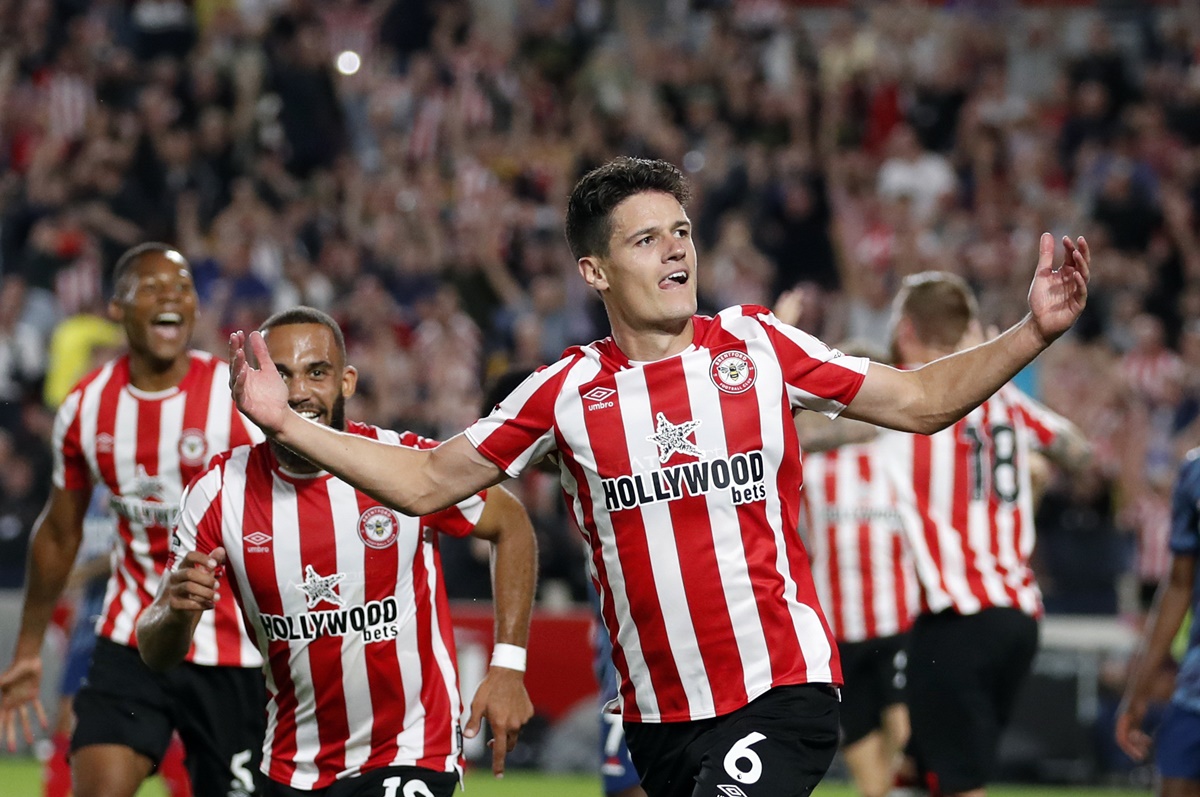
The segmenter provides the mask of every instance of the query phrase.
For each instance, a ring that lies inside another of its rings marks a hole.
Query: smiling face
[[[123,327],[129,343],[131,357],[147,364],[153,372],[164,372],[183,367],[186,374],[187,351],[194,325],[198,300],[189,265],[180,254],[172,250],[153,250],[142,253],[121,277],[109,307],[109,316]]]
[[[344,403],[355,391],[357,376],[355,368],[346,365],[332,331],[321,323],[290,323],[272,327],[263,333],[271,359],[287,386],[289,406],[305,418],[339,430],[345,429]],[[311,472],[318,469],[286,448],[273,444],[273,450],[283,466],[296,472]]]
[[[652,335],[680,336],[686,332],[690,319],[697,312],[696,253],[691,234],[691,223],[680,203],[669,193],[650,191],[631,195],[615,207],[611,214],[611,232],[607,254],[580,257],[579,270],[588,284],[601,293],[618,343],[625,347],[621,337]]]

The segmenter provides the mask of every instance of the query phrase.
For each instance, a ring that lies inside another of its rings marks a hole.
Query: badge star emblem
[[[342,607],[344,603],[343,599],[334,589],[344,577],[344,573],[336,573],[327,577],[319,576],[311,565],[307,565],[305,572],[305,582],[294,586],[306,594],[307,608],[312,609],[323,600],[329,602],[338,607]]]
[[[660,412],[656,415],[656,430],[654,434],[647,436],[648,440],[658,445],[660,464],[665,463],[676,452],[702,458],[704,453],[691,441],[687,439],[702,422],[698,420],[692,420],[675,425],[665,418],[664,413]]]

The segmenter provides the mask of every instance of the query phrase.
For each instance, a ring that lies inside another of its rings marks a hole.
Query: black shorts
[[[396,766],[376,769],[363,774],[338,781],[325,788],[306,791],[268,780],[264,797],[411,797],[451,797],[460,780],[457,772],[439,772],[413,766]]]
[[[919,615],[911,631],[908,661],[908,700],[912,730],[911,748],[920,769],[936,781],[942,792],[960,792],[984,787],[992,775],[999,739],[1010,718],[1020,688],[1030,670],[1038,643],[1038,621],[1015,608],[990,608],[966,617],[952,612]]]
[[[890,706],[905,702],[907,633],[855,642],[839,642],[838,646],[842,667],[844,684],[840,712],[843,744],[853,744],[881,727],[883,711]]]
[[[814,684],[776,687],[739,710],[720,717],[689,722],[657,723],[625,723],[626,741],[633,761],[642,778],[642,786],[650,797],[807,797],[825,774],[838,746],[838,698],[832,686]]]
[[[90,745],[113,744],[128,747],[148,757],[158,767],[174,730],[178,731],[186,751],[186,763],[194,794],[217,797],[243,797],[248,794],[261,794],[266,780],[260,771],[265,723],[265,685],[259,668],[211,667],[184,663],[161,675],[149,670],[135,649],[102,638],[97,640],[88,675],[73,704],[77,722],[71,742],[71,752]]]

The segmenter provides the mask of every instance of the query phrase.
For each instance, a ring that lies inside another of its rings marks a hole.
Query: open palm
[[[260,332],[254,331],[247,335],[240,330],[231,334],[229,341],[230,349],[230,386],[233,397],[239,409],[268,435],[278,432],[288,411],[288,390],[275,367],[257,368],[250,365],[247,354],[247,346],[251,349],[258,364],[271,363],[269,352]]]
[[[1088,284],[1090,277],[1090,251],[1086,240],[1081,236],[1074,242],[1065,236],[1062,240],[1064,251],[1064,261],[1058,268],[1054,268],[1054,242],[1050,233],[1043,233],[1040,240],[1038,265],[1029,292],[1028,302],[1035,326],[1047,344],[1058,338],[1076,321],[1086,304]]]

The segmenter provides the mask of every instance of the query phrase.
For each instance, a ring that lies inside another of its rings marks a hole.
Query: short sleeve
[[[53,448],[53,465],[52,480],[54,485],[60,489],[75,490],[87,488],[92,485],[92,475],[83,450],[81,437],[79,411],[82,399],[82,392],[77,390],[68,395],[57,411],[52,434]]]
[[[181,499],[181,509],[179,522],[173,534],[168,558],[167,569],[174,569],[187,553],[193,551],[208,553],[221,545],[222,538],[221,517],[221,494],[224,457],[217,457],[208,469],[197,476],[185,490]]]
[[[1174,554],[1195,555],[1200,551],[1200,449],[1194,449],[1181,465],[1173,493],[1172,504],[1172,522],[1170,540],[1170,549]]]
[[[799,408],[816,411],[833,418],[840,414],[856,395],[861,387],[870,363],[868,358],[845,355],[808,333],[779,321],[772,313],[764,310],[758,317],[766,330],[778,357],[790,404],[794,409]]]
[[[532,374],[515,389],[487,416],[466,429],[465,436],[476,449],[511,477],[519,476],[530,463],[536,462],[556,448],[554,432],[555,424],[555,408],[565,373],[573,360],[569,357]]]

